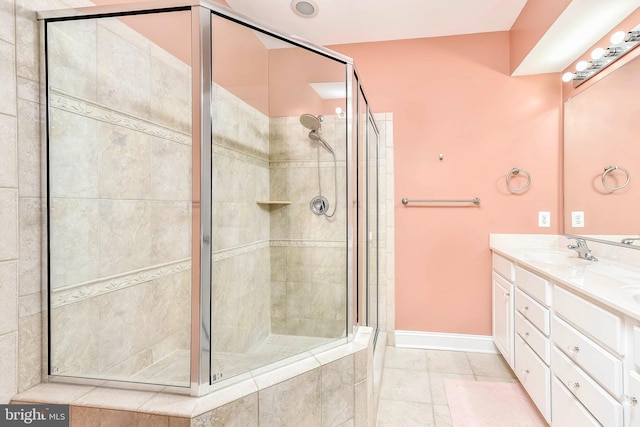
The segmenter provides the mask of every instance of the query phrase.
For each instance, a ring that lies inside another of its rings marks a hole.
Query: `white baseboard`
[[[493,341],[491,336],[427,332],[413,331],[407,331],[395,330],[395,347],[442,350],[459,351],[485,353],[493,353],[498,354],[499,352]]]

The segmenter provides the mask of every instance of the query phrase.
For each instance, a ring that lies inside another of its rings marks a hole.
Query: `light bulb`
[[[562,77],[563,82],[569,82],[573,79],[575,75],[571,72],[567,72],[563,74]]]
[[[591,56],[592,59],[597,60],[603,57],[605,50],[602,48],[597,48],[592,51]]]
[[[586,70],[589,66],[588,62],[583,60],[583,61],[578,62],[576,65],[576,70],[580,72]]]
[[[626,36],[626,32],[624,31],[617,31],[611,36],[610,41],[613,44],[619,44],[623,42]]]

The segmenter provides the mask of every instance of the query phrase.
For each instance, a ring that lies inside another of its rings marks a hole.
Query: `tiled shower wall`
[[[269,278],[270,274],[269,221],[269,209],[255,202],[268,199],[269,169],[268,165],[269,137],[268,117],[255,109],[218,85],[213,86],[213,157],[212,210],[213,214],[212,235],[213,260],[212,289],[212,344],[214,352],[237,353],[247,352],[269,334]]]
[[[335,218],[331,220],[313,214],[309,208],[310,199],[317,194],[317,176],[316,149],[297,117],[269,118],[217,85],[214,90],[214,181],[213,190],[214,208],[213,241],[214,249],[213,326],[218,333],[213,346],[218,352],[247,352],[269,333],[325,337],[340,337],[344,332],[346,321],[345,311],[346,245],[344,192],[339,192]],[[337,125],[334,117],[326,117],[323,136],[334,143],[339,140],[336,150],[343,157],[338,160],[338,185],[344,187],[345,178],[344,143],[344,124]],[[322,148],[320,164],[324,195],[331,201],[331,212],[335,201],[334,166],[329,154]],[[273,202],[292,202],[288,204],[256,203]]]
[[[379,283],[378,295],[379,299],[379,324],[380,333],[387,333],[387,344],[394,346],[395,342],[394,336],[395,324],[395,268],[394,213],[395,203],[394,196],[393,113],[378,113],[374,115],[379,132],[379,169],[378,173],[379,191],[378,196],[379,204],[378,221],[379,261],[378,265]]]
[[[272,118],[270,124],[270,195],[273,200],[288,201],[292,204],[274,206],[271,211],[272,272],[271,277],[271,327],[273,333],[337,338],[344,335],[346,324],[346,207],[345,182],[346,124],[344,119],[338,119],[334,116],[325,116],[320,135],[333,147],[337,157],[337,173],[338,191],[336,195],[333,158],[329,152],[308,137],[309,130],[300,125],[299,117]],[[329,200],[329,215],[335,211],[335,216],[330,218],[312,213],[310,203],[313,197],[318,195],[318,159],[320,155],[320,177],[322,185],[322,195]]]
[[[39,101],[39,43],[37,22],[33,8],[45,9],[67,7],[61,1],[0,0],[0,116],[0,339],[0,369],[2,373],[0,384],[0,402],[7,403],[16,392],[25,390],[40,382],[42,369],[41,242],[40,124]]]

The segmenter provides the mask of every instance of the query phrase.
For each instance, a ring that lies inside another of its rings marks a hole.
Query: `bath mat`
[[[470,381],[453,379],[444,379],[445,392],[448,400],[452,421],[454,427],[544,427],[549,426],[535,407],[523,388],[519,383],[491,382]]]

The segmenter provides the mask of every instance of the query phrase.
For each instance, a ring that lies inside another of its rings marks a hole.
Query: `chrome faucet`
[[[640,237],[635,237],[637,238],[625,238],[621,240],[622,245],[623,244],[632,245],[634,241],[640,240]]]
[[[575,238],[576,244],[574,245],[567,245],[568,249],[574,250],[578,253],[578,257],[586,260],[593,261],[599,261],[595,256],[591,254],[591,250],[589,249],[585,239]]]

